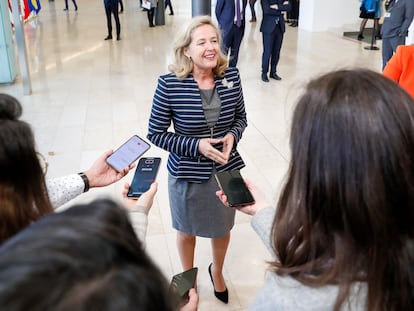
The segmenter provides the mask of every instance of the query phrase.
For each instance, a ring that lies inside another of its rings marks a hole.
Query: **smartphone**
[[[111,154],[106,160],[109,165],[119,172],[137,160],[141,156],[150,148],[150,144],[145,141],[137,135],[135,135],[130,138],[122,145]]]
[[[197,266],[181,273],[174,275],[171,281],[170,286],[170,294],[172,294],[174,299],[180,303],[184,302],[188,300],[188,293],[191,288],[195,288],[198,270]]]
[[[161,162],[161,158],[157,157],[144,157],[139,160],[137,167],[135,171],[134,176],[127,194],[128,197],[139,197],[150,188],[150,185],[155,181],[159,168]]]
[[[239,207],[252,204],[255,202],[253,197],[242,177],[239,170],[232,170],[231,171],[217,172],[215,175],[215,177],[221,190],[226,194],[229,206],[234,207]]]

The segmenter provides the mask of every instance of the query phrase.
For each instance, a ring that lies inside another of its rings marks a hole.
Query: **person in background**
[[[412,268],[414,264],[414,147],[414,101],[406,92],[380,74],[364,69],[331,71],[310,81],[298,102],[293,114],[290,137],[291,157],[286,183],[282,189],[276,208],[269,205],[262,193],[249,181],[248,185],[256,202],[239,210],[253,216],[251,223],[273,256],[264,285],[248,310],[365,310],[370,311],[411,310],[414,304],[414,276]],[[227,199],[221,190],[216,193],[225,204]]]
[[[240,47],[244,35],[245,27],[245,11],[247,4],[247,0],[217,0],[215,10],[215,14],[220,28],[222,32],[223,44],[223,51],[226,56],[229,55],[229,67],[237,67],[238,58]]]
[[[123,178],[135,164],[131,165],[120,172],[116,171],[107,164],[105,160],[111,154],[112,150],[107,151],[97,159],[89,169],[83,172],[46,180],[45,175],[47,164],[36,150],[34,136],[29,124],[19,119],[22,114],[22,107],[16,98],[9,95],[0,93],[0,200],[1,204],[0,213],[0,244],[27,226],[36,221],[45,215],[91,188],[109,185]]]
[[[210,238],[212,249],[212,262],[208,269],[211,279],[215,296],[224,303],[228,303],[228,291],[222,274],[225,257],[230,240],[230,232],[234,224],[235,210],[227,209],[214,194],[218,187],[214,176],[214,172],[242,169],[245,165],[236,148],[247,125],[242,87],[238,68],[228,67],[226,58],[221,51],[221,38],[220,31],[209,16],[200,16],[192,19],[187,27],[173,45],[174,61],[169,67],[170,73],[160,76],[153,100],[147,138],[155,145],[169,152],[167,167],[169,174],[168,180],[169,198],[173,226],[177,231],[177,245],[183,269],[187,270],[193,267],[196,236]],[[171,124],[175,130],[170,129]]]
[[[261,4],[263,12],[263,17],[260,29],[262,33],[263,46],[261,78],[263,82],[269,82],[267,74],[269,70],[269,62],[270,64],[270,78],[277,80],[283,79],[277,74],[277,67],[279,60],[285,29],[284,12],[290,11],[291,5],[289,1],[285,0],[261,0]]]
[[[170,11],[169,15],[174,15],[174,13],[172,5],[171,0],[166,0],[165,2],[165,6],[166,10],[168,6],[169,9],[169,13]]]
[[[252,18],[251,16],[250,22],[256,22],[257,19],[256,16],[255,8],[254,7],[257,0],[249,0],[249,5],[251,12]]]
[[[292,8],[291,9],[288,13],[288,18],[290,22],[289,26],[293,27],[297,27],[298,25],[299,12],[300,2],[299,0],[290,0]]]
[[[73,6],[74,4],[75,11],[79,10],[78,9],[78,7],[76,1],[76,0],[72,0]],[[69,10],[68,7],[68,0],[65,0],[65,9],[64,7],[63,11],[67,11]]]
[[[119,0],[119,5],[120,7],[119,14],[122,14],[124,10],[124,8],[123,1],[121,0]]]
[[[118,10],[119,0],[104,0],[104,4],[107,21],[107,25],[108,33],[107,37],[103,40],[110,40],[113,38],[112,35],[112,20],[111,15],[115,16],[114,17],[115,22],[116,26],[116,39],[117,41],[121,40],[120,34],[121,30],[121,27],[119,19],[119,15]]]
[[[157,0],[142,0],[146,3],[149,3],[149,9],[146,9],[147,13],[148,23],[149,23],[149,27],[155,27],[154,19],[155,17],[155,9],[157,6]]]
[[[404,45],[406,36],[407,36],[409,27],[412,22],[414,15],[414,1],[410,0],[385,0],[385,7],[386,11],[384,15],[384,20],[381,28],[382,42],[382,58],[383,60],[382,69],[384,69],[388,61],[395,52],[398,45]]]
[[[414,98],[414,45],[402,45],[398,46],[395,54],[391,58],[386,65],[383,72],[383,75],[398,83],[398,84]]]
[[[381,0],[361,0],[360,13],[359,17],[363,19],[362,20],[360,26],[360,30],[357,39],[360,40],[364,39],[363,33],[367,23],[368,19],[374,19],[375,37],[377,39],[381,39],[379,21],[382,15],[382,5]]]
[[[169,286],[164,276],[145,251],[143,242],[138,239],[131,224],[126,210],[113,201],[106,199],[100,199],[87,204],[78,204],[59,213],[49,214],[11,238],[0,247],[0,309],[11,311],[53,311],[76,310],[124,311],[139,309],[145,311],[157,310],[162,311],[197,311],[198,296],[193,288],[189,293],[189,302],[181,308],[169,293]],[[152,204],[153,195],[144,200],[139,199],[141,210],[135,212],[145,219]],[[147,230],[144,222],[141,229]]]

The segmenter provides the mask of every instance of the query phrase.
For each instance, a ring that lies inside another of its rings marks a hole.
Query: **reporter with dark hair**
[[[308,84],[294,111],[290,136],[291,156],[289,171],[276,208],[270,207],[254,185],[248,185],[257,202],[240,210],[253,216],[251,224],[274,256],[264,285],[249,310],[352,310],[387,311],[412,310],[414,305],[414,225],[414,100],[395,84],[379,74],[365,69],[332,71],[315,79]],[[227,199],[219,190],[217,194],[225,204]]]
[[[73,174],[49,180],[45,180],[45,170],[48,166],[42,167],[39,158],[39,154],[36,150],[34,135],[29,124],[21,120],[22,107],[16,98],[9,95],[0,93],[0,229],[0,244],[4,241],[44,215],[50,213],[56,208],[94,187],[102,187],[113,183],[124,177],[134,165],[129,166],[121,172],[117,172],[106,163],[105,159],[112,154],[112,150],[106,152],[99,157],[87,171],[77,174]]]
[[[170,296],[166,279],[146,253],[143,245],[135,234],[125,210],[111,200],[96,200],[89,204],[74,206],[60,213],[49,214],[11,238],[0,247],[0,309],[11,311],[54,311],[75,310],[128,311],[132,310],[161,311],[175,310],[179,308]],[[189,311],[197,309],[198,297],[193,288],[190,292],[190,301],[180,310]],[[141,211],[135,211],[145,218],[153,200],[142,201],[140,197],[139,202],[143,203]]]

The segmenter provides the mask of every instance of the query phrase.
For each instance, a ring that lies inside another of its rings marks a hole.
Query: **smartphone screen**
[[[174,275],[170,284],[170,291],[178,302],[182,302],[188,300],[188,294],[190,289],[195,287],[198,270],[197,266],[181,273]]]
[[[131,164],[135,161],[141,156],[150,148],[150,144],[148,143],[138,136],[134,135],[129,139],[122,145],[111,154],[106,160],[109,165],[119,172]]]
[[[233,207],[242,206],[252,204],[255,202],[253,197],[245,183],[239,171],[235,170],[229,171],[219,172],[215,174],[216,179],[222,191],[226,194],[229,205]]]
[[[134,176],[127,194],[128,197],[139,197],[150,188],[150,186],[155,180],[160,166],[161,158],[157,157],[146,157],[140,159],[134,174]]]

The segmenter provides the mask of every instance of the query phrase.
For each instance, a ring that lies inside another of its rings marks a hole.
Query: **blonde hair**
[[[187,76],[192,72],[193,68],[193,64],[191,60],[184,55],[184,50],[191,44],[192,40],[192,35],[195,29],[203,25],[210,25],[215,29],[217,36],[219,46],[221,47],[222,42],[221,33],[218,27],[212,20],[210,16],[199,16],[193,18],[188,26],[183,33],[179,35],[173,46],[173,63],[168,66],[169,71],[175,73],[178,78],[183,78]],[[219,77],[223,77],[225,71],[228,66],[227,59],[223,53],[220,48],[217,65],[213,70],[213,73]]]

